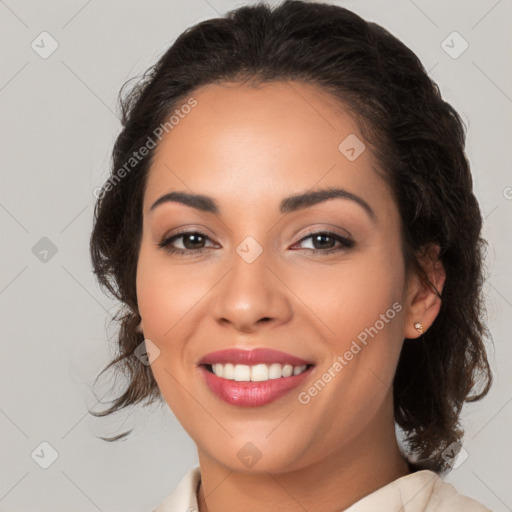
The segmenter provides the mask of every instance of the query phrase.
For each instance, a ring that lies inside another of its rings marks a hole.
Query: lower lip
[[[199,367],[208,388],[221,399],[229,404],[244,407],[256,407],[268,404],[288,393],[297,387],[307,378],[314,367],[310,367],[300,374],[289,377],[283,377],[262,382],[256,382],[248,381],[242,382],[226,379],[219,377],[207,370],[203,365]]]

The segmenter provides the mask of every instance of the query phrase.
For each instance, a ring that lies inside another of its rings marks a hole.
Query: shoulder
[[[428,470],[422,470],[403,477],[377,490],[346,509],[346,512],[371,512],[385,510],[391,512],[450,512],[454,511],[475,512],[491,512],[489,509],[472,499],[457,492],[452,485],[442,480],[435,472]],[[385,503],[386,509],[382,508]]]
[[[490,510],[480,503],[475,500],[457,492],[453,485],[443,481],[435,472],[436,479],[432,494],[428,506],[427,510],[437,511],[441,512],[442,511],[463,510],[469,512],[491,512]]]
[[[150,512],[197,512],[198,508],[197,499],[197,490],[200,480],[200,470],[198,466],[187,472],[172,493],[161,502],[156,509],[155,509]]]

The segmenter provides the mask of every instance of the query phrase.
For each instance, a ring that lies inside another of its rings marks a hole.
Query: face
[[[163,396],[202,454],[234,470],[252,471],[249,457],[260,458],[253,470],[281,471],[302,468],[334,453],[345,455],[393,422],[391,386],[403,340],[408,291],[400,240],[400,218],[389,188],[376,171],[377,164],[351,116],[331,96],[309,85],[294,82],[266,84],[255,89],[239,84],[207,85],[192,94],[198,104],[160,141],[148,177],[143,204],[143,231],[137,271],[137,292],[144,336],[160,352],[150,366]]]

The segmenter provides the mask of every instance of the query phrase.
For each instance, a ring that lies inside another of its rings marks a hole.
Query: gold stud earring
[[[421,334],[423,333],[423,326],[420,322],[416,322],[414,325],[415,329]]]

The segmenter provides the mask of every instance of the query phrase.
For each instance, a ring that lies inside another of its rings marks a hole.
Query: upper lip
[[[219,363],[245,364],[248,365],[277,363],[282,364],[289,364],[293,366],[300,366],[314,363],[284,352],[272,349],[264,348],[248,349],[230,348],[209,353],[200,359],[197,365],[209,365]]]

